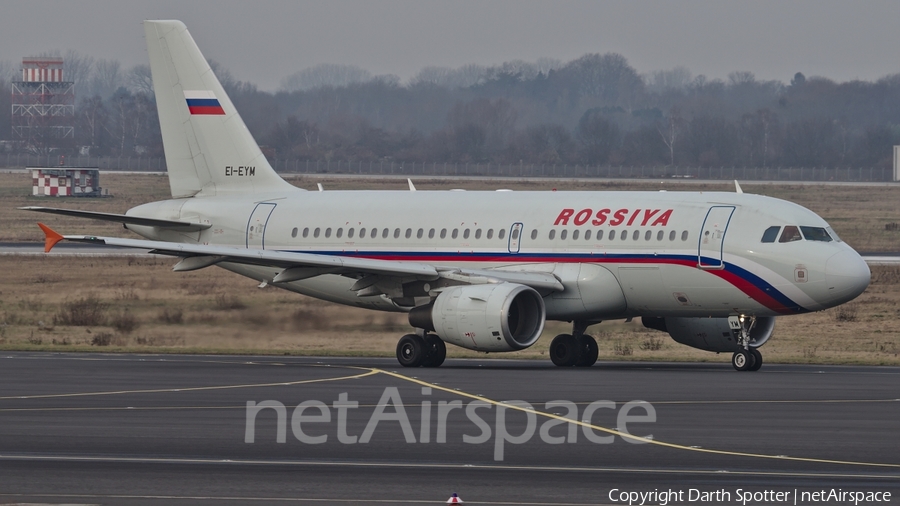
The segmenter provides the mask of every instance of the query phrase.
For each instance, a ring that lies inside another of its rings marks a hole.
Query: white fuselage
[[[297,192],[264,195],[240,194],[163,201],[133,208],[128,214],[165,219],[198,221],[212,226],[200,232],[183,233],[131,225],[127,227],[150,239],[179,242],[417,262],[441,266],[547,272],[556,275],[567,289],[545,296],[548,320],[599,320],[640,316],[774,316],[826,309],[856,297],[868,285],[869,271],[861,257],[842,241],[808,240],[762,242],[763,233],[772,226],[796,226],[830,230],[827,223],[811,211],[790,202],[748,194],[704,192],[587,192],[341,191]],[[349,289],[355,280],[343,276],[326,274],[277,286],[337,303],[382,310],[405,310],[418,303],[379,296],[359,296]],[[260,281],[271,282],[280,269],[224,263],[220,266]]]

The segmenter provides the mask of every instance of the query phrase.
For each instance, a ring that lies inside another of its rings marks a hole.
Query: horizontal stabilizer
[[[76,210],[33,206],[21,207],[19,209],[80,218],[84,218],[144,226],[176,229],[187,232],[207,229],[212,226],[208,224],[156,219],[109,213]]]

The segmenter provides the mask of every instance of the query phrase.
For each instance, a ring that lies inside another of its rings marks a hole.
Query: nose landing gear
[[[738,344],[741,349],[735,352],[732,357],[732,364],[736,371],[756,371],[761,368],[763,361],[761,353],[758,349],[750,346],[750,333],[756,322],[756,317],[732,316],[729,320],[730,327],[734,330],[738,332]]]

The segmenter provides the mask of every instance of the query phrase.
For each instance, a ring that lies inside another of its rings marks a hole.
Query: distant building
[[[33,196],[82,197],[92,197],[109,196],[108,190],[100,188],[100,176],[98,168],[39,168],[31,167],[33,182]]]
[[[74,141],[74,129],[75,115],[74,110],[75,98],[74,83],[63,79],[63,59],[54,57],[27,57],[22,59],[22,80],[11,83],[12,99],[12,115],[11,122],[13,139],[33,148],[55,148]]]

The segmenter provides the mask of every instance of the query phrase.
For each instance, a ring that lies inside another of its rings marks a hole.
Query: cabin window
[[[676,233],[673,229],[669,234],[669,239],[670,241],[674,241],[676,236]]]
[[[476,239],[480,239],[482,234],[482,230],[480,229],[476,229],[474,238]]]
[[[400,236],[401,231],[400,228],[395,228],[393,236],[397,240]]]
[[[635,230],[633,234],[633,235],[632,239],[635,241],[639,240],[640,236],[640,232],[639,230]]]
[[[806,240],[815,241],[827,242],[831,242],[832,239],[828,233],[825,228],[817,227],[811,227],[801,226],[800,228],[803,235]]]
[[[362,238],[365,238],[366,234],[366,229],[361,227],[359,236],[362,240]]]
[[[465,229],[463,233],[463,237],[464,239],[468,239],[470,234],[470,230],[469,229]]]
[[[388,238],[389,234],[389,230],[388,228],[384,228],[382,232],[382,238]]]
[[[514,229],[511,235],[511,239],[514,240],[518,240],[519,236],[519,232],[520,232],[518,228]]]
[[[504,229],[500,229],[498,232],[498,239],[502,240],[505,238],[506,234],[506,230]]]
[[[627,240],[628,231],[627,230],[623,230],[620,235],[620,240]]]
[[[315,237],[313,238],[318,238],[320,234],[320,228],[316,227],[318,228],[315,228],[313,236]]]
[[[566,240],[567,238],[567,230],[563,229],[560,233],[560,239],[562,240]]]
[[[766,243],[774,243],[777,237],[781,227],[779,226],[771,226],[765,230],[764,234],[763,234],[761,242]]]
[[[657,239],[658,241],[662,241],[664,238],[664,231],[660,230],[657,234]]]
[[[488,239],[492,239],[493,235],[493,229],[489,229],[487,232],[486,238]]]
[[[416,235],[417,239],[422,239],[424,235],[424,229],[420,228],[418,230]]]
[[[350,228],[348,231],[348,238],[353,238],[354,236],[355,231],[354,228]]]
[[[330,238],[332,231],[333,230],[329,227],[330,228],[326,228],[325,233],[325,238]]]
[[[447,229],[443,228],[440,233],[440,238],[442,239],[446,238],[447,233]]]
[[[573,231],[572,238],[573,240],[577,240],[579,237],[579,230],[575,229],[577,230]]]
[[[602,230],[598,230],[596,236],[596,240],[598,241],[602,240],[604,235],[604,231],[601,229]]]
[[[538,233],[537,229],[533,229],[531,235],[531,239],[534,240],[537,238],[538,234]]]
[[[549,236],[548,236],[550,240],[556,239],[555,238],[555,230],[550,230],[549,232]]]
[[[307,227],[305,228],[304,229],[302,235],[303,238],[307,238],[309,234],[309,228]]]
[[[407,239],[411,238],[412,234],[412,230],[413,229],[410,228],[406,229],[405,238]]]
[[[608,237],[608,240],[613,241],[616,239],[616,232],[613,230],[611,230]],[[602,230],[601,233],[602,235]],[[602,239],[602,236],[601,237]]]
[[[683,231],[681,236],[681,240],[684,241],[686,241],[688,238],[688,231]]]
[[[647,241],[651,240],[652,235],[652,231],[648,230],[645,234],[645,240]]]
[[[785,226],[783,231],[779,240],[780,243],[784,243],[802,240],[802,237],[799,228],[795,226]]]
[[[428,237],[429,239],[433,239],[435,235],[435,230],[436,229],[432,228],[429,230]]]
[[[342,228],[338,228],[336,231],[336,238],[341,238],[343,234],[343,230]]]
[[[295,227],[292,229],[291,236],[292,238],[296,238],[298,234],[298,229],[299,228]]]
[[[458,229],[453,229],[451,234],[451,238],[453,239],[457,239],[458,235]]]
[[[374,228],[374,226],[371,230],[370,237],[374,239],[375,238],[377,237],[377,228]]]

